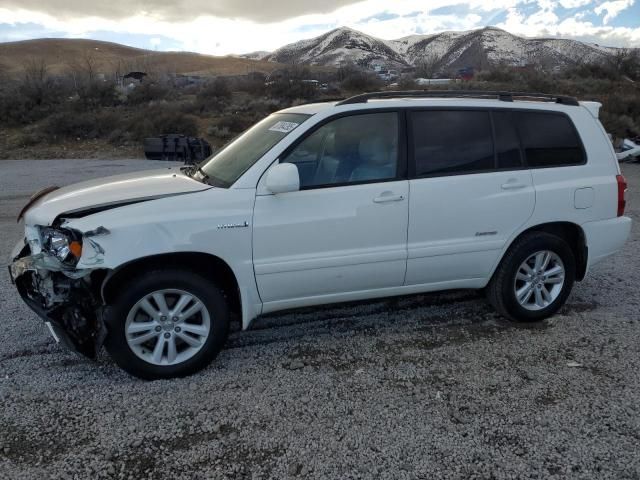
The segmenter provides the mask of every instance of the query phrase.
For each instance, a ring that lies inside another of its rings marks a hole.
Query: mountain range
[[[30,59],[44,58],[50,73],[63,73],[73,64],[91,58],[97,72],[112,73],[117,70],[135,70],[208,76],[225,75],[241,75],[252,71],[271,72],[293,64],[307,65],[323,70],[350,63],[370,68],[377,64],[387,68],[400,69],[411,67],[421,63],[429,63],[433,73],[446,73],[469,67],[480,70],[496,64],[521,65],[533,64],[548,68],[562,67],[581,62],[595,62],[616,54],[620,49],[568,39],[550,38],[523,38],[494,27],[461,32],[446,32],[430,35],[414,35],[394,40],[383,40],[343,26],[317,37],[286,45],[272,52],[256,52],[248,54],[223,57],[186,52],[167,52],[146,50],[108,42],[84,39],[65,39],[49,38],[0,43],[0,73],[19,74]]]
[[[581,62],[594,62],[615,54],[619,49],[570,39],[550,38],[528,38],[517,36],[498,28],[492,27],[460,32],[446,32],[429,35],[414,35],[394,40],[383,40],[346,27],[341,27],[314,38],[300,41],[282,47],[272,52],[255,52],[244,56],[245,58],[290,64],[300,64],[324,66],[338,66],[349,63],[370,67],[377,64],[392,68],[412,67],[422,62],[429,62],[436,71],[445,72],[468,67],[479,69],[498,64],[519,65],[535,64],[547,68],[562,67]]]

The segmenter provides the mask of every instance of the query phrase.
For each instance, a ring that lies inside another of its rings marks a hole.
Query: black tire
[[[517,239],[504,256],[486,289],[487,299],[501,315],[512,321],[523,322],[533,322],[540,321],[551,316],[557,312],[567,300],[575,281],[576,263],[574,253],[566,241],[559,237],[545,232],[530,232]],[[560,257],[565,269],[564,283],[558,296],[547,306],[539,310],[530,310],[523,307],[517,300],[514,287],[517,271],[522,263],[535,253],[543,250],[547,250],[553,252]]]
[[[132,375],[142,379],[153,380],[188,376],[204,368],[213,361],[225,344],[229,329],[229,309],[223,293],[213,282],[193,272],[175,269],[163,269],[143,273],[121,286],[115,296],[116,300],[107,310],[105,318],[108,334],[105,340],[105,348],[119,366]],[[154,365],[137,356],[131,349],[126,339],[125,330],[126,319],[130,311],[137,302],[152,292],[164,289],[179,289],[194,295],[203,303],[209,314],[211,324],[208,336],[200,349],[195,355],[181,363],[170,365]]]

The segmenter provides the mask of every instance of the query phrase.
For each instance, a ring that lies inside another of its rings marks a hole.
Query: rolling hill
[[[82,39],[55,39],[45,38],[16,42],[0,43],[0,73],[3,69],[7,74],[16,74],[22,71],[24,64],[32,59],[44,59],[51,73],[62,73],[75,63],[81,62],[88,57],[95,65],[95,70],[100,73],[110,74],[111,73],[138,70],[150,72],[202,75],[232,75],[245,74],[252,71],[270,72],[283,66],[277,63],[234,56],[213,56],[187,52],[159,52],[141,49],[108,42]]]

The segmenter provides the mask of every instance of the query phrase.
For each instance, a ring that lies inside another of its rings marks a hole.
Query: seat
[[[313,185],[326,185],[334,183],[340,161],[335,154],[335,134],[329,134],[325,139],[323,147],[323,151],[316,170],[313,181]]]
[[[397,146],[385,138],[377,137],[368,137],[361,140],[358,147],[359,161],[358,165],[352,170],[349,181],[354,182],[358,182],[378,180],[394,178],[396,174]]]

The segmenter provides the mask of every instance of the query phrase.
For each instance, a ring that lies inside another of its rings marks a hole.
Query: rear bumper
[[[587,267],[587,272],[594,265],[621,250],[630,235],[632,223],[631,218],[625,216],[599,221],[589,222],[582,225],[589,253]]]

